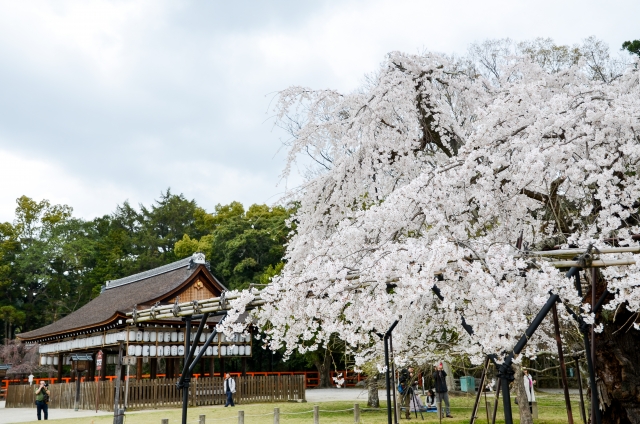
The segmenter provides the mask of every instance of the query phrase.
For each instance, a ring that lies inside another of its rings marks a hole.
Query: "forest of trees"
[[[285,242],[292,229],[286,225],[294,207],[252,205],[246,210],[238,201],[227,205],[217,205],[212,213],[206,211],[193,200],[174,194],[168,188],[152,205],[135,207],[128,202],[116,206],[113,213],[89,220],[74,217],[72,206],[51,204],[48,200],[38,200],[23,196],[17,200],[14,222],[0,223],[0,303],[0,320],[2,324],[2,340],[50,323],[74,311],[99,294],[101,286],[107,281],[150,269],[188,256],[197,251],[205,252],[213,274],[230,289],[245,288],[251,283],[264,283],[281,268]]]

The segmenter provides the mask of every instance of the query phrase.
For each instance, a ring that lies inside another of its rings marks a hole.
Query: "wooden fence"
[[[236,391],[233,401],[239,404],[266,402],[283,402],[291,400],[305,400],[305,375],[282,375],[280,376],[254,376],[236,377]],[[180,407],[182,403],[182,392],[176,388],[177,379],[146,379],[138,380],[131,378],[129,382],[127,405],[127,410],[164,408],[169,407]],[[115,391],[115,381],[103,381],[99,382],[80,382],[80,396],[79,409],[96,410],[96,398],[98,398],[98,410],[113,411]],[[223,388],[223,379],[219,377],[192,379],[189,391],[189,406],[225,404],[226,398]],[[35,407],[35,386],[11,384],[8,389],[5,408],[22,408]],[[62,383],[60,384],[50,384],[50,408],[74,409],[76,387],[75,383]],[[125,383],[121,382],[120,405],[124,404]]]

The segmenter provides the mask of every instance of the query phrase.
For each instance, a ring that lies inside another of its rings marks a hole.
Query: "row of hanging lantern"
[[[126,353],[130,356],[155,357],[183,357],[185,353],[185,349],[184,345],[167,345],[163,346],[147,345],[129,345]],[[216,346],[208,346],[203,356],[215,357],[222,356],[251,356],[251,345],[228,345]],[[200,353],[202,347],[196,346],[194,356]]]
[[[136,342],[167,343],[184,342],[185,336],[185,331],[168,331],[128,330],[128,343]],[[231,337],[227,337],[223,334],[215,334],[213,341],[215,343],[249,343],[251,336],[237,333]],[[203,343],[207,340],[209,333],[203,330],[199,338],[199,342]],[[195,337],[195,332],[190,333],[190,341],[193,342]]]

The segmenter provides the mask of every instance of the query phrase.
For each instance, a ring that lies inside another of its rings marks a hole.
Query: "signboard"
[[[97,354],[96,357],[96,361],[95,366],[96,372],[100,372],[103,364],[103,353],[100,349]]]
[[[136,365],[137,363],[137,357],[133,356],[124,356],[122,360],[122,365]]]

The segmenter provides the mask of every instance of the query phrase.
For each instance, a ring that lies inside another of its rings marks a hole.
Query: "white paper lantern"
[[[166,331],[164,335],[164,342],[167,343],[171,341],[171,335],[172,333],[168,331]]]
[[[41,356],[40,360],[40,364],[42,365],[46,365],[47,359],[47,357],[45,356]]]
[[[140,345],[136,345],[135,348],[135,356],[141,356],[142,354],[142,346]]]
[[[128,333],[128,341],[131,342],[131,341],[135,341],[136,335],[136,331],[130,330]]]
[[[218,342],[219,338],[219,334],[217,332],[214,337],[213,342]]]
[[[164,342],[164,332],[160,331],[159,331],[157,335],[157,341],[160,342]]]
[[[246,345],[245,348],[245,356],[250,356],[251,354],[251,347],[250,345]]]
[[[213,354],[213,350],[212,346],[208,346],[210,347],[207,347],[206,351],[206,355],[208,356],[212,356]]]
[[[246,346],[242,345],[240,346],[239,347],[239,355],[244,356],[245,354],[245,347]]]
[[[150,346],[148,345],[144,345],[142,348],[142,356],[149,356],[150,352]]]
[[[151,345],[149,351],[149,356],[154,357],[157,355],[157,349],[155,345]]]
[[[203,331],[200,336],[199,341],[202,343],[204,343],[206,340],[208,336],[208,333]]]
[[[238,355],[239,353],[239,347],[238,345],[234,345],[232,349],[232,354],[234,355]]]
[[[150,340],[150,332],[146,331],[144,331],[143,334],[143,341],[145,342],[149,342]]]
[[[178,340],[178,333],[176,332],[171,332],[170,335],[170,341],[173,342],[177,342]],[[166,337],[165,338],[166,340]]]
[[[135,351],[136,349],[135,345],[129,345],[127,351],[129,356],[133,356],[135,355]]]
[[[171,356],[171,346],[167,345],[164,348],[164,355],[167,356]]]
[[[136,332],[136,341],[139,342],[143,341],[143,332],[140,330]]]
[[[227,346],[221,346],[220,351],[220,355],[222,356],[226,356],[227,354]]]
[[[181,345],[179,347],[178,345],[177,354],[179,356],[184,356],[185,352],[184,351],[184,347],[185,346]]]
[[[174,345],[172,345],[170,350],[171,356],[177,356],[178,352],[178,347]]]
[[[219,351],[218,346],[213,346],[213,350],[212,352],[213,356],[218,356]]]
[[[53,357],[53,365],[56,366],[59,364],[59,360],[58,356],[54,356],[56,357]]]
[[[177,340],[174,340],[180,342],[184,342],[184,338],[185,336],[184,332],[180,331],[178,332],[177,333]],[[172,341],[174,341],[173,339]]]
[[[149,334],[149,341],[152,342],[156,342],[157,335],[156,331],[150,331]]]

